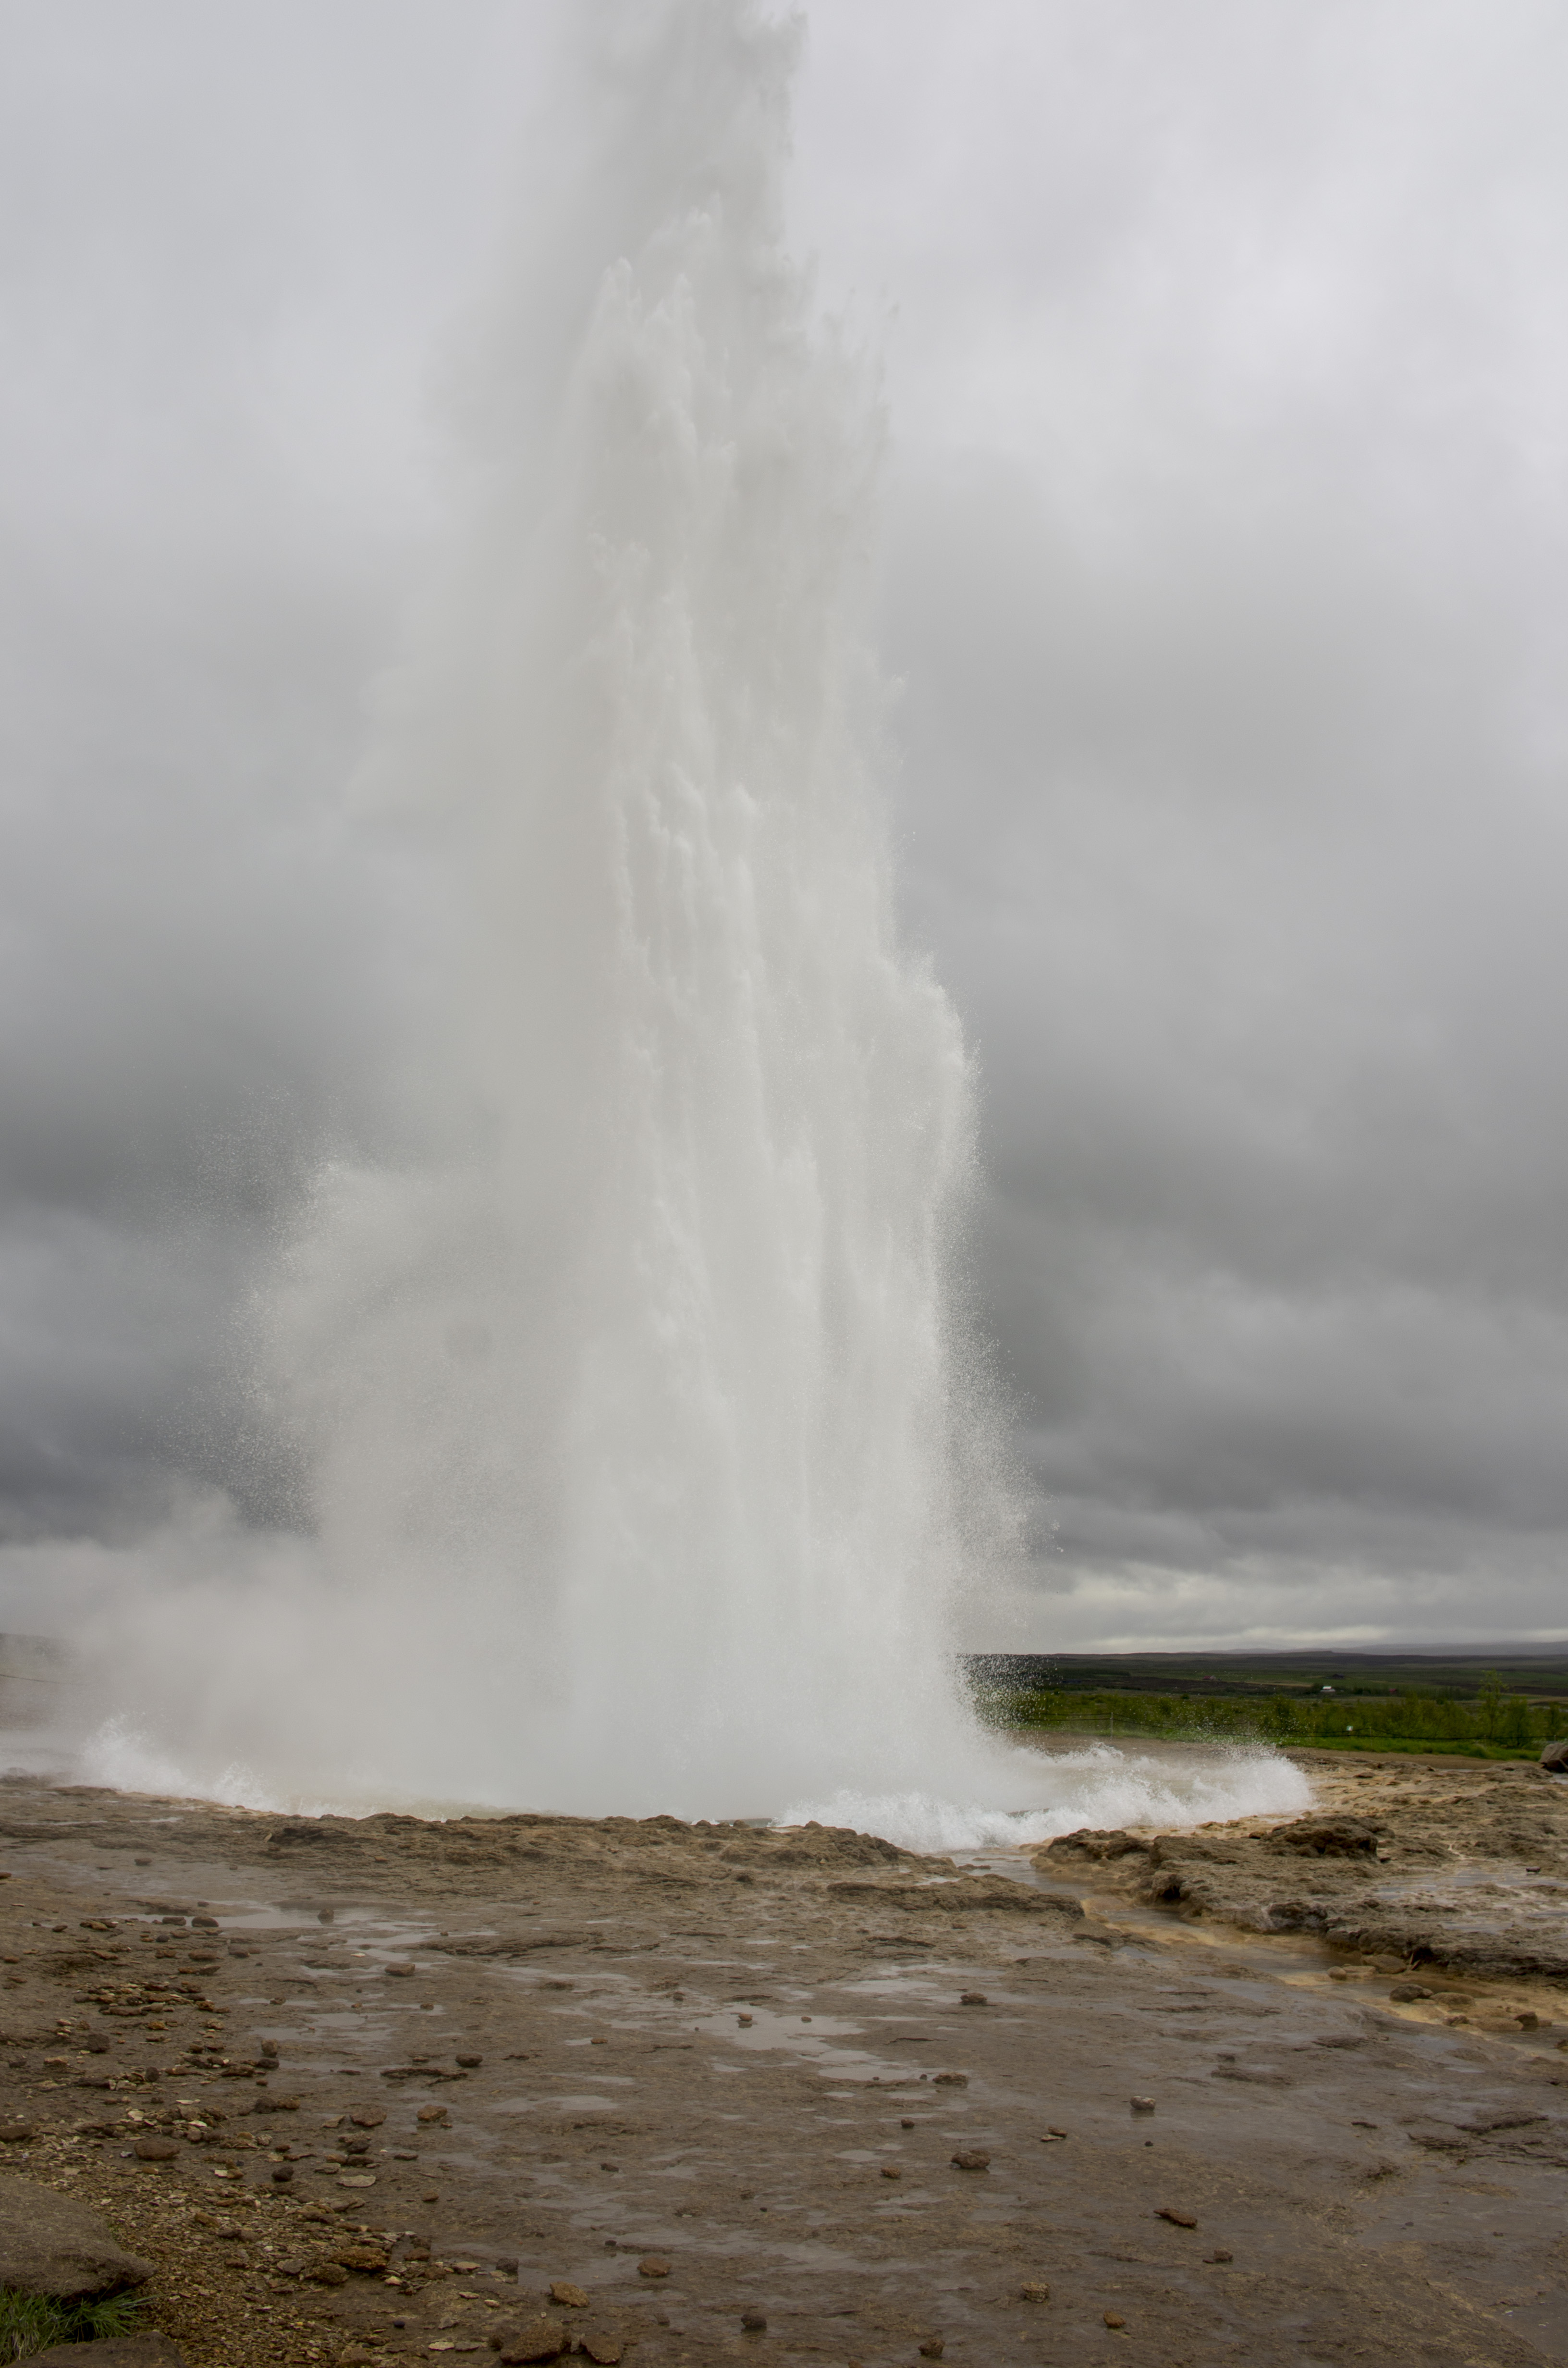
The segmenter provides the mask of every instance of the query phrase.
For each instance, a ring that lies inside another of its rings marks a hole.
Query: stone
[[[591,2298],[584,2289],[570,2282],[555,2281],[549,2286],[549,2299],[558,2305],[574,2308],[587,2308]]]
[[[35,2368],[44,2368],[44,2363],[59,2363],[59,2367],[85,2368],[186,2368],[185,2356],[165,2335],[151,2331],[127,2337],[99,2339],[89,2343],[69,2343],[30,2356]]]
[[[1124,2328],[1126,2322],[1122,2316],[1115,2312],[1107,2310],[1103,2315],[1103,2322],[1108,2328],[1118,2329]]]
[[[456,2056],[455,2061],[460,2068],[472,2069],[480,2067],[483,2060],[483,2055],[478,2054],[462,2054]]]
[[[521,2364],[546,2362],[559,2357],[567,2348],[567,2335],[563,2321],[541,2316],[504,2340],[500,2358],[504,2368],[521,2368]]]
[[[672,2273],[672,2263],[665,2258],[649,2255],[641,2260],[638,2264],[639,2274],[645,2278],[655,2280],[666,2278]]]
[[[623,2357],[623,2346],[619,2340],[606,2331],[587,2329],[575,2332],[575,2348],[598,2368],[616,2368]]]
[[[966,2172],[983,2172],[989,2170],[990,2157],[988,2153],[976,2149],[961,2149],[955,2152],[951,2157],[953,2166]]]
[[[1019,2288],[1019,2299],[1033,2304],[1044,2304],[1051,2300],[1051,2288],[1048,2283],[1041,2281],[1028,2281]]]
[[[335,2257],[339,2265],[349,2271],[369,2274],[384,2272],[390,2264],[387,2249],[380,2244],[360,2241],[348,2243],[338,2248]]]
[[[293,2168],[288,2164],[280,2164],[274,2167],[271,2172],[272,2182],[280,2186],[289,2184],[292,2181],[294,2175]]]
[[[1174,2226],[1186,2229],[1195,2229],[1198,2224],[1195,2216],[1175,2207],[1158,2207],[1154,2215]]]
[[[1206,2263],[1220,2265],[1232,2263],[1233,2257],[1230,2250],[1218,2249],[1204,2257]]]
[[[144,2283],[153,2274],[152,2266],[121,2245],[104,2220],[87,2207],[24,2178],[5,2174],[0,2177],[0,2286],[62,2300],[96,2300]]]
[[[1273,1830],[1269,1839],[1290,1850],[1315,1856],[1376,1857],[1377,1829],[1364,1820],[1346,1816],[1338,1817],[1307,1818]]]
[[[900,2168],[894,2166],[883,2165],[880,2173],[884,2180],[896,2180],[902,2179],[902,2171]]]
[[[1433,1994],[1429,1988],[1416,1982],[1407,1980],[1394,1983],[1388,1993],[1391,2001],[1403,2003],[1411,2002],[1430,1998]]]
[[[352,2125],[363,2129],[375,2129],[385,2122],[386,2114],[383,2109],[374,2105],[357,2105],[350,2108],[348,2117]]]
[[[931,2086],[968,2087],[968,2076],[960,2073],[945,2072],[934,2076]]]
[[[1155,2100],[1150,2097],[1135,2096],[1130,2100],[1130,2110],[1135,2114],[1149,2114],[1156,2112]]]
[[[977,1990],[966,1990],[960,1994],[960,2003],[964,2006],[987,2006],[989,2002],[987,1995]]]
[[[931,2337],[921,2342],[917,2348],[921,2357],[930,2359],[941,2359],[944,2354],[945,2346],[943,2338],[938,2337]]]
[[[180,2150],[176,2141],[151,2135],[139,2137],[135,2140],[132,2151],[137,2159],[146,2162],[163,2163],[176,2159]]]
[[[448,2107],[432,2103],[420,2106],[416,2117],[419,2123],[427,2125],[446,2123],[449,2118]]]
[[[0,2143],[10,2144],[25,2144],[31,2140],[35,2133],[33,2124],[24,2121],[0,2121]]]
[[[742,2312],[740,2323],[744,2330],[751,2332],[761,2332],[766,2331],[767,2325],[767,2316],[759,2309],[746,2309]]]
[[[417,1970],[413,1964],[392,1964],[383,1968],[386,1977],[398,1978],[412,1978]]]
[[[1546,1743],[1540,1755],[1539,1764],[1553,1775],[1568,1776],[1568,1738]]]

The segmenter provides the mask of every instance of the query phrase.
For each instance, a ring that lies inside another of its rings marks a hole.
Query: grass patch
[[[143,2303],[137,2295],[119,2295],[95,2301],[65,2301],[0,2287],[0,2362],[17,2362],[56,2346],[138,2333]]]
[[[1121,1689],[1024,1688],[977,1690],[977,1706],[990,1724],[1007,1731],[1048,1730],[1088,1736],[1131,1736],[1341,1750],[1451,1755],[1488,1760],[1534,1760],[1542,1743],[1568,1732],[1568,1710],[1561,1702],[1533,1702],[1493,1681],[1468,1701],[1445,1690],[1410,1686],[1375,1692],[1360,1686],[1266,1695],[1143,1692]]]

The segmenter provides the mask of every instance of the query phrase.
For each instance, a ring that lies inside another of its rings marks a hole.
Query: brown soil
[[[1540,1974],[1426,1974],[1433,1998],[1391,2002],[1407,1954],[1256,1926],[1252,1873],[1341,1876],[1343,1865],[1229,1827],[1167,1845],[1212,1896],[1149,1897],[1146,1850],[963,1870],[849,1833],[552,1818],[298,1820],[15,1780],[0,1787],[6,1961],[0,1967],[0,2122],[6,2166],[88,2200],[158,2269],[149,2309],[197,2368],[496,2354],[510,2331],[548,2312],[601,2357],[621,2345],[637,2368],[728,2361],[918,2364],[938,2340],[949,2362],[1101,2361],[1121,2344],[1154,2363],[1520,2363],[1568,2357],[1561,1988]],[[1369,1900],[1412,1852],[1471,1829],[1546,1847],[1530,1819],[1562,1820],[1568,1783],[1400,1763],[1392,1788],[1339,1764],[1323,1789],[1330,1816],[1376,1808],[1369,1873],[1343,1877]],[[167,2160],[137,2156],[137,2134],[174,2145]],[[1243,1858],[1192,1858],[1241,1835]]]

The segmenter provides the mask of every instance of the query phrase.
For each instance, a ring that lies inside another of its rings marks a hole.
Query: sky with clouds
[[[882,342],[891,415],[881,632],[899,698],[898,850],[906,926],[952,992],[978,1057],[986,1147],[977,1270],[1039,1503],[1031,1562],[970,1640],[977,1646],[1556,1635],[1568,1632],[1568,673],[1564,673],[1568,19],[1537,0],[818,0],[799,92],[794,227],[823,294]],[[574,125],[560,103],[557,9],[515,0],[0,0],[0,1538],[31,1576],[1,1624],[36,1618],[50,1541],[133,1542],[180,1502],[219,1487],[264,1523],[279,1487],[248,1388],[243,1307],[323,1146],[374,1147],[392,1124],[381,1087],[417,970],[418,885],[399,851],[359,827],[350,789],[407,604],[442,530],[444,418],[468,313],[520,248],[544,245]]]

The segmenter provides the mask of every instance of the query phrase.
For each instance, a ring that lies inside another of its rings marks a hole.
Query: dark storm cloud
[[[989,1180],[982,1265],[1042,1507],[1039,1561],[976,1644],[1361,1629],[1454,1635],[1561,1627],[1568,1382],[1564,618],[1568,191],[1557,123],[1568,32],[1547,6],[1031,1],[823,0],[802,93],[797,214],[832,302],[891,302],[888,654],[903,679],[900,847],[909,921],[962,1008],[983,1068]],[[7,14],[0,202],[8,367],[0,403],[6,862],[0,886],[0,1486],[11,1534],[124,1533],[182,1486],[220,1481],[265,1511],[275,1474],[247,1430],[238,1310],[311,1156],[395,1126],[387,1067],[419,930],[417,891],[351,810],[368,702],[438,508],[426,387],[454,316],[496,252],[538,155],[548,17],[491,5],[121,8],[56,0]]]

